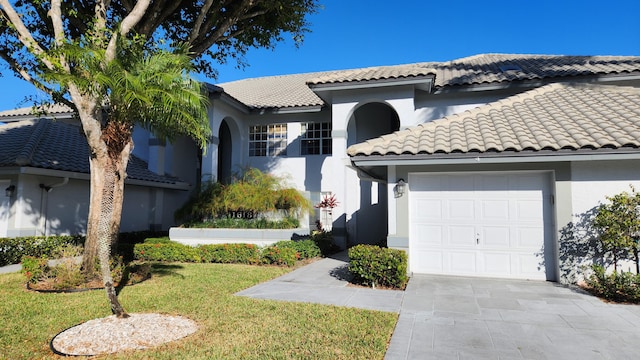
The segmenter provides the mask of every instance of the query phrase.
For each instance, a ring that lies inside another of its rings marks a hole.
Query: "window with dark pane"
[[[301,130],[302,130],[301,139],[301,155],[320,155],[331,154],[332,145],[331,136],[331,124],[328,122],[323,122],[321,123],[302,123]]]

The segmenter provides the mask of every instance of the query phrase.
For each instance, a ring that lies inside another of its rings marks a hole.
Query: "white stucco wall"
[[[65,184],[63,178],[21,174],[19,178],[17,192],[12,201],[6,235],[10,237],[23,236],[66,234],[81,234],[86,232],[86,226],[89,207],[89,180],[75,179],[70,179]],[[180,203],[176,199],[183,199],[187,192],[183,191],[159,189],[130,185],[125,185],[125,198],[121,226],[121,232],[148,230],[154,224],[166,230],[173,224],[173,212]],[[52,187],[48,192],[40,187],[40,184]],[[165,195],[169,201],[164,201]]]
[[[640,161],[634,160],[628,160],[626,161],[606,161],[574,162],[571,167],[572,189],[572,208],[574,216],[581,214],[601,204],[606,202],[606,197],[615,195],[624,191],[631,192],[630,184],[637,188],[635,189],[640,191]]]

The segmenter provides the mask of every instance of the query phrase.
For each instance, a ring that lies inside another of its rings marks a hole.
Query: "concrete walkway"
[[[405,291],[374,290],[348,286],[347,255],[342,253],[335,257],[318,261],[273,280],[242,291],[238,295],[267,299],[307,302],[353,307],[399,313],[399,318],[384,360],[431,359],[640,359],[640,305],[607,304],[590,295],[549,282],[418,275],[412,277]]]

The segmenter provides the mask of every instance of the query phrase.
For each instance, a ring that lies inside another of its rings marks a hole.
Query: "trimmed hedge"
[[[136,260],[170,262],[201,262],[224,263],[259,264],[269,264],[293,266],[298,259],[320,256],[320,250],[312,240],[300,241],[282,241],[262,249],[252,244],[224,244],[202,245],[194,247],[162,239],[148,239],[143,243],[134,245],[134,256]]]
[[[309,239],[305,239],[303,240],[287,240],[278,242],[273,245],[282,248],[290,248],[295,250],[299,255],[299,259],[307,259],[316,257],[320,257],[322,255],[321,251],[319,247],[313,240]]]
[[[408,281],[407,271],[408,267],[408,258],[406,253],[402,250],[383,248],[373,245],[357,245],[349,249],[348,254],[350,259],[349,268],[350,272],[354,274],[354,281],[374,287],[379,286],[391,287],[403,289]]]
[[[262,262],[266,264],[293,266],[299,258],[299,253],[295,249],[286,247],[280,247],[273,245],[263,249],[262,254]]]
[[[134,258],[139,260],[150,261],[173,262],[202,262],[202,254],[199,248],[189,246],[174,242],[168,243],[152,243],[135,244],[134,249]]]
[[[61,236],[37,237],[0,238],[0,266],[20,263],[22,256],[45,257],[50,256],[52,251],[61,246],[68,244],[79,245],[84,242],[84,237],[76,236]]]
[[[215,244],[211,245],[203,245],[199,246],[203,262],[221,263],[259,264],[261,258],[260,249],[256,246],[252,244]]]

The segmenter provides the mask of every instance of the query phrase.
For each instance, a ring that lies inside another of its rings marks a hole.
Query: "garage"
[[[555,252],[552,239],[552,201],[549,173],[541,172],[500,172],[496,173],[423,173],[409,174],[410,233],[409,244],[409,266],[413,273],[439,274],[545,280],[553,280],[555,264],[551,264]]]

